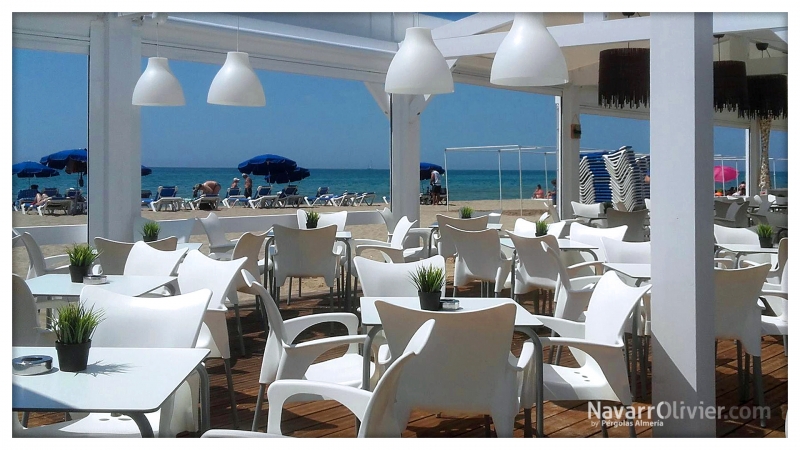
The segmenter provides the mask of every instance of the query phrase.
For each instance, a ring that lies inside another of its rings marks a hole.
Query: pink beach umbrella
[[[730,166],[721,166],[714,166],[714,182],[725,183],[731,181],[736,181],[738,177],[738,171],[734,167]]]

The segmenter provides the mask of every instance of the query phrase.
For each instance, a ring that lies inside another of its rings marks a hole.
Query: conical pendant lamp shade
[[[133,92],[132,101],[132,105],[147,106],[180,106],[185,105],[185,100],[181,85],[169,68],[168,59],[163,57],[150,57],[146,68],[138,80]]]
[[[510,86],[548,86],[566,84],[569,80],[566,62],[560,47],[544,25],[543,13],[517,13],[510,31],[501,43],[495,55],[490,78],[491,84]]]
[[[226,61],[213,80],[208,93],[207,103],[231,106],[265,106],[265,95],[261,84],[249,61],[249,55],[244,52],[228,52]]]
[[[413,27],[407,29],[404,42],[392,60],[387,73],[385,85],[385,91],[389,93],[416,95],[452,93],[454,89],[453,78],[447,63],[442,54],[433,42],[430,29],[426,28]]]

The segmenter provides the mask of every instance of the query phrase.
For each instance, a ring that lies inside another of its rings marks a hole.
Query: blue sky
[[[158,167],[232,167],[256,154],[275,153],[292,158],[306,168],[388,168],[390,133],[388,121],[361,82],[274,72],[258,71],[267,99],[266,108],[246,108],[211,105],[206,102],[208,88],[220,66],[171,60],[170,66],[182,85],[186,99],[186,107],[141,108],[142,164]],[[54,151],[87,146],[88,76],[86,55],[13,49],[13,161],[35,160]],[[455,93],[435,97],[421,116],[421,160],[442,164],[445,147],[517,144],[525,145],[556,146],[555,106],[553,97],[468,85],[457,84]],[[649,121],[582,115],[582,147],[609,149],[631,144],[637,152],[649,153]],[[716,127],[715,132],[715,154],[744,155],[744,130]],[[495,168],[497,155],[462,155],[448,159],[451,168]],[[771,156],[786,157],[786,133],[772,132]],[[542,156],[523,156],[523,168],[537,169],[543,166]],[[516,155],[503,158],[503,168],[516,168]],[[554,168],[555,158],[551,157],[547,165]]]

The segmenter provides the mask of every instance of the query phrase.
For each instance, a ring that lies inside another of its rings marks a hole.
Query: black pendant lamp
[[[721,111],[725,110],[729,111],[738,110],[740,115],[748,106],[748,84],[746,72],[746,63],[743,61],[721,61],[720,40],[724,35],[715,33],[714,37],[718,39],[718,61],[714,61],[713,66],[713,74],[714,106],[717,111]]]
[[[650,48],[619,48],[603,50],[599,53],[598,104],[605,107],[623,108],[627,105],[630,109],[642,105],[648,106],[649,101],[650,75]],[[635,13],[623,13],[627,18],[631,17]]]
[[[739,117],[746,117],[750,119],[774,119],[787,117],[788,111],[788,94],[787,75],[777,74],[775,75],[756,75],[747,77],[748,93],[748,98],[749,104],[747,108],[740,111]],[[768,43],[757,43],[755,47],[763,52],[768,47]]]

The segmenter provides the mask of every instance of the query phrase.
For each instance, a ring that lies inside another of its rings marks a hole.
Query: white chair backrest
[[[645,206],[648,211],[652,210],[651,209],[651,199],[649,198],[645,198]]]
[[[526,237],[534,237],[536,232],[536,223],[527,220],[522,218],[518,218],[515,222],[514,229],[513,231],[516,235]]]
[[[27,232],[23,232],[20,236],[20,238],[25,247],[29,257],[30,266],[27,278],[37,277],[46,274],[46,265],[42,251],[35,239]]]
[[[255,234],[250,232],[245,232],[239,239],[233,250],[231,258],[233,260],[241,258],[245,259],[242,269],[256,275],[260,274],[258,265],[260,252],[262,249],[268,233]],[[235,287],[239,289],[246,286],[245,280],[237,274],[236,278]]]
[[[497,400],[495,390],[509,374],[509,354],[517,305],[510,300],[503,304],[481,310],[458,312],[431,312],[405,308],[381,301],[375,302],[387,340],[392,355],[401,355],[417,329],[433,317],[436,322],[424,352],[406,365],[399,383],[397,399],[399,409],[419,408],[424,410],[473,412],[482,413],[489,410],[488,406]]]
[[[454,256],[456,252],[455,246],[452,241],[449,230],[444,229],[447,224],[462,230],[473,231],[483,230],[487,228],[488,224],[488,216],[484,216],[470,219],[460,219],[447,216],[440,214],[436,215],[439,229],[440,239],[437,245],[438,254],[446,258]]]
[[[629,242],[644,242],[644,227],[645,223],[648,219],[649,212],[646,210],[642,210],[630,212],[624,211],[620,211],[613,209],[606,210],[608,229],[625,225],[627,229],[622,240]]]
[[[307,229],[307,221],[308,215],[306,211],[302,209],[298,209],[296,212],[298,228],[301,229]]]
[[[321,214],[319,220],[318,227],[324,227],[330,225],[335,225],[337,232],[345,231],[345,228],[347,220],[347,211],[340,211],[340,212]]]
[[[734,244],[759,245],[758,236],[753,228],[737,228],[727,227],[716,224],[714,224],[714,237],[717,244]]]
[[[742,227],[747,225],[747,211],[749,203],[748,201],[745,201],[741,203],[738,202],[731,205],[728,209],[726,213],[726,219],[733,221],[735,226],[742,226]]]
[[[573,212],[576,217],[593,218],[597,218],[601,217],[604,211],[604,207],[603,203],[585,204],[573,201],[570,203],[572,204]]]
[[[197,219],[193,217],[188,219],[166,220],[157,220],[160,227],[159,236],[164,237],[175,236],[178,243],[184,243],[189,242]],[[133,242],[144,240],[140,232],[144,223],[151,221],[143,217],[134,217]]]
[[[231,242],[225,237],[224,230],[218,217],[214,212],[210,212],[206,218],[198,218],[206,232],[209,239],[209,243],[211,247],[222,246]]]
[[[761,356],[761,313],[757,303],[757,299],[762,289],[769,267],[768,263],[739,269],[714,269],[715,281],[715,322],[716,338],[740,340],[746,352],[754,356]]]
[[[38,334],[37,330],[40,326],[38,318],[38,311],[35,300],[31,292],[24,279],[12,273],[12,346],[38,346]]]
[[[134,247],[134,243],[116,241],[100,237],[95,237],[94,242],[96,248],[99,253],[97,262],[102,266],[104,275],[120,275],[125,274],[126,264],[131,251]],[[174,251],[177,246],[177,238],[173,236],[172,236],[145,244],[152,248],[165,251]],[[147,273],[137,273],[140,275],[147,275]]]
[[[403,248],[403,243],[409,231],[414,225],[416,222],[416,220],[412,222],[406,216],[402,216],[396,223],[392,237],[390,241],[390,246],[397,248]]]
[[[651,264],[651,249],[650,242],[626,242],[602,237],[601,240],[603,250],[606,256],[606,261],[612,263],[630,263]]]
[[[418,291],[409,276],[420,267],[438,267],[445,271],[445,260],[442,256],[436,255],[429,258],[407,263],[388,263],[370,260],[359,256],[352,259],[362,285],[363,295],[369,297],[393,297],[416,296]],[[441,290],[444,292],[444,283]]]
[[[570,223],[561,221],[559,222],[555,222],[548,225],[547,234],[554,236],[558,239],[563,238],[565,232],[566,226]]]
[[[331,225],[319,228],[307,230],[297,229],[274,225],[275,247],[276,252],[273,256],[274,274],[278,286],[282,286],[287,277],[316,276],[324,277],[328,286],[333,286],[338,261],[337,256],[332,250],[335,242],[336,226]]]
[[[281,361],[284,353],[284,345],[290,345],[289,340],[280,311],[273,298],[262,284],[260,284],[250,272],[245,270],[241,270],[240,275],[249,289],[261,298],[262,306],[266,313],[269,326],[269,332],[262,361],[261,371],[259,377],[259,382],[266,384],[276,380],[279,367]]]
[[[617,227],[600,229],[591,227],[578,223],[572,223],[570,227],[570,240],[599,247],[595,252],[599,261],[606,261],[605,254],[602,249],[602,237],[619,240],[623,240],[628,227],[625,225]]]
[[[508,231],[508,234],[514,244],[519,260],[517,267],[518,271],[525,274],[532,284],[545,289],[555,289],[559,273],[558,268],[547,254],[545,249],[542,245],[543,242],[552,247],[557,249],[559,245],[556,237],[551,235],[547,235],[540,237],[519,235]]]
[[[493,279],[497,276],[498,266],[498,260],[500,259],[501,251],[498,231],[493,229],[487,229],[479,231],[468,231],[456,229],[449,225],[445,225],[449,232],[457,251],[457,258],[465,264],[471,273],[476,276],[482,278]]]
[[[395,217],[391,210],[387,206],[382,210],[377,210],[383,219],[386,225],[388,234],[393,234],[396,226],[398,222],[398,218]]]
[[[139,275],[143,276],[150,275],[168,276],[176,273],[178,265],[188,250],[186,247],[179,250],[166,251],[155,249],[143,241],[139,241],[133,245],[125,264],[123,274],[126,275]],[[172,237],[173,241],[177,238]]]
[[[587,306],[586,301],[579,301],[571,297],[570,291],[573,291],[571,280],[566,268],[559,255],[559,250],[551,246],[546,242],[539,242],[548,256],[551,263],[558,271],[555,294],[556,304],[556,308],[554,312],[554,317],[577,321],[582,313],[586,310]]]
[[[191,348],[195,346],[207,307],[212,294],[209,288],[167,298],[153,298],[131,297],[107,291],[100,286],[87,286],[82,290],[80,300],[84,307],[102,311],[103,320],[97,327],[92,339],[92,345],[100,347],[178,348]]]
[[[228,261],[220,261],[209,258],[197,250],[190,250],[186,255],[178,270],[177,282],[181,293],[195,291],[201,289],[211,289],[212,295],[208,309],[220,309],[226,297],[234,279],[245,262],[244,258]]]

